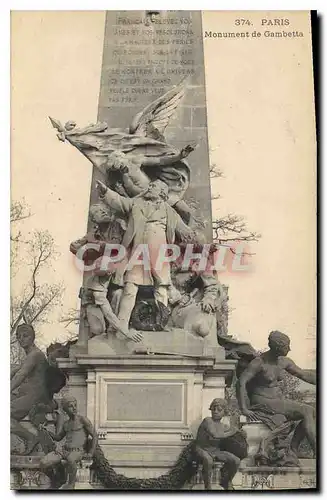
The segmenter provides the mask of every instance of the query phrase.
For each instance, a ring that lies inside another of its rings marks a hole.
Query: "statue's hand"
[[[121,165],[120,170],[123,174],[129,173],[129,169],[128,166],[124,165]]]
[[[104,196],[107,190],[107,188],[104,183],[103,183],[100,181],[96,181],[96,188],[100,196]]]
[[[190,153],[196,149],[197,145],[196,143],[192,143],[182,148],[180,152],[181,158],[186,158]]]
[[[215,301],[212,298],[204,297],[202,301],[202,308],[203,312],[208,313],[212,313],[215,311],[216,307]]]
[[[181,298],[178,303],[178,305],[184,307],[190,303],[191,301],[191,296],[190,298],[189,294],[184,294]]]
[[[255,412],[252,411],[248,409],[243,409],[242,412],[242,414],[246,416],[250,419],[253,418],[251,419],[256,419],[256,415]]]

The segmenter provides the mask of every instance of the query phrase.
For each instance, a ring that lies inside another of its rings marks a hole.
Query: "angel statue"
[[[58,130],[58,138],[63,142],[67,141],[78,149],[98,169],[104,174],[108,187],[127,197],[134,197],[146,191],[150,182],[157,179],[164,181],[169,187],[168,202],[188,224],[191,219],[191,211],[187,204],[182,200],[190,182],[190,169],[185,159],[195,148],[196,144],[190,144],[179,151],[167,143],[164,134],[170,119],[174,114],[186,91],[186,79],[179,84],[175,86],[145,108],[134,117],[127,131],[109,128],[106,122],[100,122],[79,129],[74,121],[69,121],[63,126],[59,121],[49,117],[54,128]]]

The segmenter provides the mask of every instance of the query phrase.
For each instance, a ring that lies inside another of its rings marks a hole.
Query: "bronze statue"
[[[154,287],[154,297],[166,307],[168,303],[168,288],[171,284],[170,273],[170,263],[164,262],[157,267],[157,261],[162,245],[174,243],[176,235],[182,239],[194,239],[194,233],[182,220],[175,210],[167,203],[168,187],[166,183],[157,180],[150,183],[148,189],[139,197],[130,199],[122,196],[98,181],[97,186],[100,197],[109,207],[120,215],[124,215],[128,219],[127,226],[122,243],[131,257],[139,245],[147,245],[150,268],[146,270],[145,266],[136,265],[126,271],[124,275],[124,290],[119,309],[118,318],[128,327],[129,322],[135,302],[139,285],[149,285]]]
[[[62,401],[62,408],[69,418],[65,423],[62,418],[58,420],[57,430],[55,434],[50,431],[46,432],[56,441],[60,441],[66,437],[63,448],[58,448],[45,455],[40,462],[41,469],[47,470],[59,464],[63,461],[66,464],[68,477],[67,482],[59,489],[74,489],[76,481],[77,467],[78,462],[80,462],[84,455],[88,454],[90,458],[93,457],[97,444],[97,435],[90,421],[85,417],[77,413],[77,403],[75,398],[71,396],[66,396]],[[90,448],[87,454],[87,447],[89,443],[89,435],[92,439]],[[40,429],[43,427],[40,424]]]
[[[39,441],[38,436],[30,432],[21,422],[29,413],[36,404],[40,403],[49,404],[51,400],[51,396],[49,393],[47,372],[49,365],[45,355],[35,345],[35,333],[33,327],[27,324],[22,324],[17,327],[16,335],[19,343],[26,353],[26,357],[20,366],[14,367],[11,372],[11,433],[16,435],[25,441],[25,454],[29,454]]]
[[[315,423],[314,409],[307,404],[284,398],[278,383],[282,379],[284,371],[311,384],[316,384],[315,374],[309,371],[301,370],[287,355],[290,350],[290,340],[288,336],[278,331],[272,331],[269,336],[269,350],[258,355],[249,344],[239,342],[227,337],[218,337],[218,341],[226,350],[227,357],[239,359],[239,365],[237,369],[238,380],[237,385],[237,394],[241,412],[251,418],[258,418],[268,426],[271,431],[269,437],[262,441],[259,452],[255,459],[258,464],[283,465],[298,465],[297,452],[301,442],[306,436],[314,452],[316,448]]]
[[[246,457],[247,447],[242,431],[232,426],[228,429],[224,426],[221,420],[227,413],[227,402],[223,399],[215,398],[211,403],[210,408],[212,416],[204,419],[199,427],[195,443],[195,454],[198,461],[202,463],[204,484],[206,490],[212,490],[211,479],[212,471],[215,460],[223,462],[223,466],[221,470],[221,486],[226,490],[234,490],[232,480],[238,469],[242,458]],[[243,443],[239,443],[239,449],[236,451],[237,455],[231,452],[226,450],[225,441],[238,434],[241,436]],[[244,454],[244,441],[246,450]]]

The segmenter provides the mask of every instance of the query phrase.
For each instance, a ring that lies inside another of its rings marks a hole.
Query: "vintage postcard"
[[[307,11],[14,11],[11,15],[11,425],[11,489],[18,490],[290,490],[316,490],[316,173],[317,161],[313,27],[315,14]]]

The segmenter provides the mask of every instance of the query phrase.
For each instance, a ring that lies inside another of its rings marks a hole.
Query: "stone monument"
[[[269,335],[269,350],[259,355],[250,344],[234,340],[227,333],[225,312],[226,290],[219,282],[215,267],[216,248],[211,241],[211,205],[203,54],[200,12],[110,11],[106,17],[98,122],[80,128],[73,120],[63,125],[56,117],[49,118],[60,141],[74,147],[90,161],[93,171],[87,234],[71,242],[70,249],[84,273],[83,285],[80,291],[81,311],[78,341],[68,347],[54,344],[45,357],[34,344],[34,332],[30,325],[19,325],[16,336],[26,355],[24,362],[12,370],[11,431],[14,436],[11,461],[12,484],[15,489],[118,489],[122,490],[227,489],[262,489],[314,488],[316,471],[312,464],[302,464],[298,458],[299,445],[305,437],[315,450],[314,410],[309,406],[284,398],[277,385],[283,370],[310,383],[315,384],[315,375],[300,369],[286,356],[290,348],[289,337],[276,330]],[[235,374],[238,381],[237,393],[243,427],[225,426],[225,388]],[[67,440],[58,447],[55,441]]]
[[[220,310],[222,289],[213,270],[197,270],[190,264],[182,270],[179,262],[166,262],[160,272],[153,267],[153,256],[158,256],[158,245],[177,244],[181,257],[186,256],[189,243],[199,254],[206,246],[212,263],[214,252],[211,245],[211,211],[201,19],[201,12],[156,12],[107,12],[98,119],[98,124],[79,129],[73,121],[64,126],[55,118],[51,118],[59,139],[76,147],[93,164],[93,177],[90,201],[90,217],[87,235],[70,246],[76,257],[93,268],[91,274],[86,272],[81,297],[82,312],[79,339],[68,359],[59,360],[59,367],[69,375],[68,390],[77,399],[79,412],[87,417],[95,428],[104,454],[116,471],[137,478],[155,477],[167,472],[195,433],[202,419],[209,414],[210,402],[217,397],[224,398],[226,380],[234,371],[235,361],[225,360],[224,349],[218,345],[216,335],[216,316]],[[123,245],[128,263],[137,245],[144,244],[150,248],[150,271],[140,271],[138,266],[104,269],[107,245],[115,242]]]

